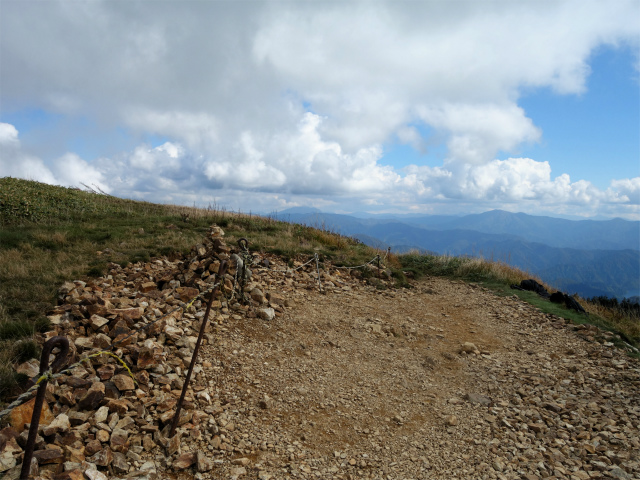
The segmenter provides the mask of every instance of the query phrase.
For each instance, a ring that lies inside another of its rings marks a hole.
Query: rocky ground
[[[253,275],[245,288],[246,306],[238,297],[215,304],[211,324],[197,362],[176,437],[167,438],[167,427],[173,416],[205,307],[203,299],[166,317],[144,330],[139,330],[210,287],[221,260],[228,259],[233,268],[236,258],[215,229],[209,242],[198,247],[191,262],[157,261],[124,269],[114,265],[109,277],[64,285],[60,305],[50,316],[56,327],[48,336],[62,334],[72,339],[73,362],[133,334],[113,350],[130,365],[136,383],[114,357],[99,355],[49,384],[32,473],[38,477],[65,480],[117,478],[162,479],[285,479],[289,478],[350,479],[640,479],[640,363],[614,347],[609,336],[593,327],[576,328],[513,297],[500,297],[476,285],[436,278],[418,281],[412,289],[381,290],[351,275],[349,270],[329,269],[322,271],[322,292],[318,288],[314,264],[295,270],[276,259],[254,258]],[[11,412],[10,425],[0,432],[0,468],[7,478],[17,478],[30,417],[28,404]],[[239,276],[232,267],[226,280],[230,288]]]

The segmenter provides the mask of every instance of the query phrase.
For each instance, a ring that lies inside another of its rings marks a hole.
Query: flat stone
[[[113,453],[111,449],[107,446],[102,449],[89,458],[88,461],[96,465],[105,467],[111,464],[113,460]]]
[[[54,420],[44,427],[43,432],[44,436],[49,436],[58,433],[63,433],[68,431],[71,427],[69,417],[65,414],[60,414]]]
[[[52,446],[52,448],[47,448],[43,450],[38,450],[33,453],[33,458],[37,459],[37,460],[40,465],[53,463],[58,464],[64,462],[64,454],[61,448],[57,446]]]
[[[446,424],[449,426],[456,426],[459,424],[459,420],[457,416],[453,415],[450,415],[445,418],[445,419]]]
[[[473,393],[469,393],[465,395],[465,399],[471,403],[473,403],[483,405],[489,405],[493,402],[492,401],[491,399],[485,396],[479,394]]]
[[[96,411],[94,415],[94,419],[96,423],[102,423],[106,421],[109,413],[109,408],[106,406],[102,406]]]
[[[12,410],[9,415],[9,421],[11,425],[16,431],[21,432],[27,423],[31,423],[35,401],[35,397]],[[39,424],[45,426],[52,422],[55,418],[46,402],[44,401],[40,417]]]
[[[258,317],[264,320],[269,321],[273,320],[275,317],[275,311],[273,308],[269,307],[267,308],[262,308],[257,310]]]
[[[109,309],[107,314],[120,316],[123,318],[129,320],[137,320],[141,318],[142,314],[139,308],[131,308]]]
[[[133,379],[129,375],[123,374],[117,374],[112,379],[113,382],[120,391],[129,391],[135,389],[135,384]]]
[[[128,449],[128,433],[126,430],[115,428],[112,433],[110,442],[111,448],[115,451],[122,452],[126,452]]]
[[[202,473],[210,471],[213,467],[213,461],[209,458],[202,451],[198,450],[197,455],[197,463],[196,467],[198,472]]]
[[[185,452],[178,457],[173,463],[173,467],[177,469],[184,469],[188,468],[196,462],[196,454],[192,452]]]
[[[4,472],[16,466],[17,462],[12,453],[10,452],[4,452],[0,454],[0,472]]]
[[[95,314],[90,317],[89,322],[88,322],[91,327],[93,330],[97,330],[106,325],[109,323],[109,319],[108,319],[96,314]]]
[[[17,373],[26,375],[31,378],[32,378],[39,374],[39,367],[40,361],[36,359],[32,359],[19,365],[16,369]]]
[[[85,480],[84,473],[78,468],[74,468],[76,469],[66,471],[58,474],[54,478],[54,480]]]
[[[108,477],[104,474],[96,469],[89,469],[85,471],[85,475],[87,476],[89,480],[108,480]]]
[[[468,342],[464,342],[461,346],[460,351],[466,353],[480,353],[478,349],[475,344]]]
[[[129,471],[130,467],[125,454],[118,452],[114,452],[113,457],[112,466],[115,472],[119,474],[127,473]]]
[[[87,392],[80,400],[78,403],[78,408],[81,410],[95,410],[101,403],[105,396],[105,384],[101,382],[94,382],[91,386]]]
[[[77,349],[81,350],[90,349],[94,347],[93,339],[89,337],[77,337],[74,341],[74,343]]]
[[[181,435],[182,434],[178,433],[172,437],[168,440],[167,451],[168,455],[173,455],[179,451],[181,440]]]

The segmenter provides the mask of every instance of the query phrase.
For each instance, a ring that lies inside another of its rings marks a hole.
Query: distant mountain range
[[[621,298],[640,295],[640,223],[616,218],[611,220],[571,220],[495,210],[484,213],[462,216],[422,215],[378,215],[358,216],[324,213],[316,209],[296,208],[270,215],[281,220],[322,228],[360,239],[363,243],[380,248],[391,246],[393,251],[400,253],[413,249],[442,254],[479,256],[502,261],[537,275],[550,284],[570,293],[577,293],[584,297],[603,295]]]

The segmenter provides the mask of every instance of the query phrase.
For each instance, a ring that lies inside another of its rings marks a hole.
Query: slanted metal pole
[[[219,285],[211,293],[202,322],[199,335],[195,347],[191,362],[189,366],[185,381],[182,390],[181,395],[176,407],[176,412],[171,424],[171,427],[169,433],[169,438],[173,437],[176,428],[178,424],[182,406],[190,381],[192,373],[199,351],[202,339],[203,338],[212,304],[219,290]],[[227,263],[226,260],[221,262],[218,273],[218,278],[220,282],[224,282],[224,277],[227,267]]]
[[[36,441],[39,423],[48,381],[45,377],[39,384],[35,399],[29,432],[24,454],[20,477],[20,480],[27,480],[29,476],[30,468]],[[62,336],[55,336],[47,341],[44,345],[42,350],[39,373],[41,377],[48,370],[49,364],[49,357],[52,351],[55,347],[59,347],[60,350],[51,366],[51,371],[54,372],[60,369],[66,361],[69,350],[69,342],[67,338]]]

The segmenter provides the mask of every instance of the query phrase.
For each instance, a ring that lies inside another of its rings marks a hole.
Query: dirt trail
[[[568,326],[562,318],[544,314],[515,296],[501,298],[479,286],[438,278],[420,280],[410,289],[377,289],[336,268],[321,272],[323,291],[318,291],[317,266],[299,263],[293,268],[277,257],[254,256],[244,302],[224,297],[217,302],[187,393],[175,437],[166,438],[193,354],[206,303],[197,297],[210,289],[221,260],[233,258],[218,227],[212,227],[210,246],[196,245],[197,256],[187,261],[165,259],[123,267],[113,264],[107,277],[66,283],[60,289],[61,302],[48,317],[55,327],[43,337],[63,335],[70,339],[73,361],[90,358],[48,384],[46,398],[50,419],[37,441],[38,479],[77,480],[136,479],[140,480],[287,479],[376,479],[381,480],[462,479],[640,479],[640,362],[615,349],[608,336],[594,327]],[[0,473],[17,480],[30,417],[27,403],[12,411],[12,428],[0,430]],[[136,383],[116,359],[96,353],[125,337],[115,351],[130,367]],[[224,280],[228,294],[232,292],[239,273],[234,269]],[[37,360],[17,368],[37,369]]]
[[[354,285],[338,288],[325,295],[313,290],[293,290],[285,294],[295,306],[272,322],[244,319],[219,327],[217,344],[208,347],[206,354],[212,364],[211,382],[225,410],[217,420],[217,432],[234,456],[246,458],[235,468],[220,460],[217,475],[267,479],[292,478],[456,479],[495,478],[639,478],[640,374],[638,362],[627,359],[606,346],[580,338],[557,317],[547,316],[515,297],[501,298],[477,286],[434,278],[418,283],[414,289],[379,292],[373,288]]]

